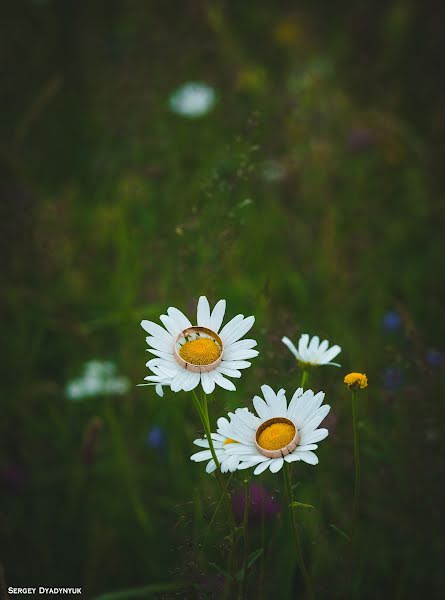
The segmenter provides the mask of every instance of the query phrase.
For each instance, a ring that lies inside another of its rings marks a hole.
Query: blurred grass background
[[[306,552],[319,598],[345,597],[375,598],[439,597],[443,584],[441,420],[443,415],[443,281],[445,82],[440,78],[445,33],[441,5],[436,2],[345,2],[341,8],[327,2],[235,3],[190,1],[178,6],[160,2],[27,0],[5,5],[1,28],[2,95],[0,168],[3,342],[3,377],[0,463],[2,560],[6,585],[82,585],[87,598],[114,590],[153,585],[158,597],[217,597],[227,543],[223,515],[212,526],[205,554],[201,548],[218,495],[214,481],[188,459],[201,426],[185,393],[158,398],[152,388],[136,388],[146,374],[145,334],[139,326],[140,318],[156,319],[171,304],[193,316],[198,295],[228,299],[228,316],[255,314],[260,355],[238,383],[237,394],[218,390],[210,406],[213,419],[231,408],[248,404],[263,382],[290,390],[300,382],[297,367],[279,338],[310,332],[342,345],[341,368],[317,370],[312,387],[325,390],[333,411],[330,436],[320,449],[320,465],[294,467],[299,499],[318,508],[305,514]],[[257,597],[256,582],[261,581],[262,598],[287,598],[302,593],[282,513],[258,528],[252,525],[252,550],[264,548],[251,570],[249,597]],[[349,398],[342,384],[343,374],[353,369],[368,373],[370,390],[359,399],[363,471],[362,519],[358,549],[350,550],[353,463]],[[93,359],[111,361],[132,384],[126,395],[99,394],[78,402],[67,399],[66,386]],[[202,81],[216,90],[216,105],[202,118],[190,119],[170,111],[169,96],[188,81]],[[260,479],[281,502],[281,478],[266,474]],[[388,328],[387,311],[397,312],[399,325]],[[146,436],[153,426],[160,433],[155,443]],[[242,484],[241,474],[232,479],[235,492]]]

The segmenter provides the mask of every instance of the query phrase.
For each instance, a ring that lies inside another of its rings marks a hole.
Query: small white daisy
[[[200,384],[206,394],[212,393],[216,385],[231,391],[236,389],[234,384],[227,377],[240,378],[242,369],[248,368],[251,364],[247,359],[258,356],[258,351],[252,349],[258,344],[252,339],[240,339],[251,329],[255,320],[253,316],[245,317],[241,314],[234,317],[221,329],[226,307],[226,300],[219,300],[211,312],[208,300],[205,296],[200,296],[197,308],[197,325],[193,325],[183,313],[174,307],[168,308],[167,315],[159,316],[165,328],[153,322],[146,320],[141,321],[141,326],[150,334],[146,339],[149,346],[148,351],[157,356],[145,364],[155,374],[145,377],[149,385],[156,385],[157,394],[163,396],[162,386],[169,386],[173,392],[190,391]]]
[[[287,337],[283,337],[282,341],[299,362],[305,365],[312,366],[331,365],[340,367],[340,364],[331,362],[341,351],[341,346],[335,345],[329,348],[329,343],[327,340],[323,340],[320,344],[319,336],[313,336],[311,340],[308,334],[302,334],[299,340],[298,347],[298,351],[293,342]]]
[[[258,475],[268,468],[274,473],[278,472],[286,462],[302,461],[314,465],[318,464],[318,458],[313,451],[318,447],[316,443],[328,436],[328,429],[316,429],[330,411],[330,405],[322,405],[325,395],[322,391],[316,394],[311,390],[297,389],[288,405],[283,388],[275,393],[270,386],[264,384],[261,388],[264,396],[264,400],[258,396],[254,396],[253,403],[258,417],[244,409],[237,409],[231,420],[230,427],[231,438],[238,443],[226,445],[225,452],[230,455],[237,456],[240,460],[238,469],[255,467],[254,474]]]
[[[228,445],[237,442],[230,437],[231,433],[231,423],[226,417],[220,417],[217,422],[217,433],[212,433],[211,435],[216,456],[220,464],[220,468],[223,473],[236,471],[241,460],[239,456],[235,455],[229,455],[226,451]],[[209,461],[206,467],[206,472],[211,473],[217,469],[216,464],[209,448],[209,441],[205,438],[195,439],[193,444],[207,449],[194,454],[190,457],[192,461],[196,462]],[[234,415],[233,413],[228,413],[229,418],[232,419]]]

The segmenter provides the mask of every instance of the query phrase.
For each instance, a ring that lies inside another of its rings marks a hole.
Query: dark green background
[[[214,581],[226,552],[224,520],[214,525],[207,556],[198,551],[218,495],[214,480],[188,459],[201,428],[188,396],[167,394],[161,401],[151,388],[136,388],[146,374],[144,334],[138,323],[142,317],[155,320],[171,304],[192,315],[199,295],[228,300],[228,316],[255,314],[260,355],[239,382],[237,393],[216,392],[210,406],[213,419],[231,408],[248,404],[263,382],[292,391],[300,375],[280,338],[308,331],[342,345],[341,369],[319,369],[310,384],[325,391],[337,420],[331,436],[319,447],[320,466],[300,465],[293,470],[301,500],[316,505],[317,511],[303,514],[307,555],[318,598],[350,598],[386,598],[439,597],[443,588],[442,467],[443,368],[427,363],[428,349],[443,350],[443,281],[445,82],[443,77],[444,11],[439,2],[151,2],[9,1],[2,7],[0,155],[3,354],[0,467],[19,471],[19,484],[1,481],[0,512],[1,550],[6,585],[83,585],[85,598],[118,589],[178,582],[182,590],[159,592],[160,597],[218,597]],[[340,532],[350,532],[353,463],[349,397],[341,378],[350,370],[365,370],[371,384],[360,400],[363,483],[359,541],[354,548]],[[300,597],[302,592],[283,515],[267,525],[267,566],[262,597]],[[95,358],[114,361],[133,384],[127,396],[69,402],[64,395],[65,382],[79,374],[84,363]],[[200,119],[187,119],[169,112],[168,97],[190,79],[213,85],[219,98],[213,111]],[[153,423],[166,427],[167,442],[161,453],[145,445],[146,432]],[[392,334],[381,328],[387,310],[398,310],[403,324]],[[94,442],[94,461],[85,463],[85,438],[96,422],[101,424]],[[399,368],[403,381],[395,390],[382,385],[386,368]],[[281,499],[281,477],[268,475],[260,478]],[[264,177],[265,165],[281,166],[282,178],[273,182]],[[258,598],[256,563],[249,581],[249,597]],[[257,531],[251,530],[252,543],[260,544]],[[366,143],[353,142],[363,131]]]

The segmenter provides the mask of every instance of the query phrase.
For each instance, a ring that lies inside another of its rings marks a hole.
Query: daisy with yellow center
[[[368,380],[366,375],[361,373],[355,372],[351,372],[344,377],[344,383],[351,389],[365,389],[368,385]]]
[[[222,473],[229,472],[234,472],[238,467],[240,460],[238,456],[229,454],[226,452],[228,444],[237,444],[235,440],[227,436],[227,433],[230,432],[231,424],[231,420],[234,416],[233,413],[228,413],[229,419],[222,417],[217,421],[217,432],[211,434],[212,441],[215,453],[220,465]],[[206,472],[211,473],[217,469],[217,466],[211,452],[207,438],[194,439],[194,444],[205,449],[192,455],[191,460],[195,462],[209,461],[206,467]]]
[[[255,467],[254,474],[258,475],[268,468],[274,473],[278,472],[284,464],[300,460],[313,465],[318,464],[318,458],[313,451],[318,448],[317,443],[329,435],[326,428],[317,429],[330,411],[330,405],[322,405],[325,396],[323,392],[315,393],[311,390],[296,389],[288,405],[284,390],[280,389],[276,394],[269,385],[262,385],[263,398],[255,395],[253,402],[257,416],[246,409],[237,409],[231,419],[229,428],[224,424],[219,431],[239,443],[226,445],[226,453],[239,459],[238,470]]]
[[[163,386],[169,386],[173,392],[194,390],[200,383],[206,394],[212,393],[216,385],[231,391],[236,389],[230,378],[240,378],[242,369],[248,368],[251,364],[248,360],[259,355],[255,349],[256,341],[252,339],[240,339],[252,328],[254,321],[254,316],[237,315],[221,328],[226,308],[226,300],[219,300],[211,311],[207,297],[201,296],[198,300],[196,326],[180,311],[173,307],[167,308],[167,313],[160,316],[163,327],[151,321],[143,320],[140,325],[150,334],[146,339],[149,346],[148,351],[156,356],[145,364],[153,372],[144,379],[149,383],[141,385],[155,385],[157,394],[163,396]]]

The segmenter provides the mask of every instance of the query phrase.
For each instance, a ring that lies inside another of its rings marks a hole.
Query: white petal
[[[163,397],[164,395],[163,386],[161,384],[157,384],[155,388],[156,392],[158,396]]]
[[[219,330],[223,321],[226,308],[226,302],[223,298],[216,303],[211,314],[210,319],[210,323],[209,328],[217,334]]]
[[[300,387],[295,391],[288,406],[288,418],[293,419],[294,414],[296,414],[296,410],[298,398],[303,394],[303,388]]]
[[[318,442],[324,439],[328,436],[328,429],[322,428],[301,436],[300,441],[301,444],[313,444]]]
[[[308,348],[309,351],[314,353],[318,350],[319,344],[319,337],[314,335],[310,341]]]
[[[141,320],[141,326],[152,336],[158,338],[165,341],[171,345],[173,342],[171,334],[158,324],[148,320]]]
[[[246,451],[251,452],[254,445],[254,433],[251,427],[247,426],[237,415],[232,419],[231,426],[231,438],[241,443],[234,446],[235,454],[237,449],[243,448],[244,444],[250,447]],[[227,451],[229,451],[229,445],[227,445]],[[229,453],[232,453],[231,448]]]
[[[246,425],[254,432],[261,424],[261,419],[260,419],[247,410],[241,409],[236,409],[236,416]]]
[[[259,454],[255,456],[248,456],[240,458],[241,462],[240,463],[240,469],[242,463],[243,467],[242,468],[246,468],[251,467],[270,460],[269,458]]]
[[[301,460],[300,459],[300,457],[294,451],[294,453],[286,455],[284,458],[285,461],[289,463],[297,461]]]
[[[334,345],[325,352],[323,358],[323,362],[327,363],[333,360],[341,351],[341,347],[337,345]]]
[[[226,339],[230,336],[233,331],[235,331],[238,326],[244,319],[244,315],[238,314],[229,321],[222,329],[219,333],[219,335],[223,342],[226,343]]]
[[[182,389],[187,392],[192,390],[198,386],[200,381],[200,374],[187,371],[188,376],[186,380],[184,381]]]
[[[221,365],[217,367],[216,371],[220,373],[229,377],[238,378],[242,377],[241,376],[241,372],[239,370],[226,368],[221,363]]]
[[[282,338],[282,341],[294,356],[299,360],[300,360],[300,356],[295,346],[289,338],[285,336],[285,337]]]
[[[160,319],[164,326],[172,336],[174,338],[176,338],[181,331],[181,329],[177,324],[175,320],[170,317],[166,315],[162,315],[161,314]]]
[[[177,392],[183,389],[183,384],[187,381],[189,373],[184,369],[183,369],[175,375],[171,383],[171,388],[173,392]]]
[[[245,349],[236,350],[234,351],[230,348],[226,349],[228,350],[224,349],[223,360],[240,361],[244,360],[258,356],[259,352],[255,350]]]
[[[235,391],[236,389],[235,385],[228,379],[223,376],[218,370],[214,370],[212,373],[215,383],[224,389],[228,390],[229,391]]]
[[[239,340],[251,329],[255,321],[255,316],[249,316],[237,325],[229,334],[225,333],[225,336],[223,340],[225,345],[229,346],[235,342]]]
[[[275,473],[279,471],[282,467],[284,463],[284,459],[281,457],[279,458],[273,459],[271,464],[270,465],[270,471],[273,473]]]
[[[262,462],[256,467],[254,471],[254,475],[258,475],[265,471],[268,467],[272,459],[269,459],[269,460]]]
[[[276,416],[281,417],[287,417],[287,401],[286,399],[284,390],[279,390],[276,397],[275,404],[275,410]]]
[[[216,470],[217,467],[215,462],[212,458],[212,460],[210,460],[206,467],[206,471],[207,473],[211,473]]]
[[[169,340],[155,337],[149,335],[146,339],[147,344],[156,349],[165,352],[173,354],[173,338],[169,335]]]
[[[299,340],[298,351],[300,356],[302,360],[305,360],[307,355],[307,350],[309,339],[309,335],[307,334],[302,334]]]
[[[239,457],[233,455],[228,458],[227,463],[228,470],[233,473],[236,469],[239,463]]]
[[[310,404],[309,403],[312,399],[314,395],[312,390],[307,390],[297,398],[292,410],[291,416],[289,416],[289,409],[288,412],[288,417],[292,419],[299,429],[303,426],[305,420],[305,416],[310,408]]]
[[[256,411],[259,417],[264,420],[269,418],[271,414],[270,408],[268,406],[265,401],[258,396],[253,397],[253,403]]]
[[[308,397],[304,404],[302,408],[296,416],[296,420],[298,427],[302,427],[305,423],[307,421],[315,414],[317,410],[323,402],[325,396],[324,392],[319,392],[312,396]]]
[[[323,353],[328,349],[329,345],[329,344],[328,340],[323,340],[320,344],[318,350],[318,352],[322,354]]]
[[[321,422],[322,422],[329,412],[331,407],[328,405],[324,405],[316,411],[310,418],[308,421],[306,421],[300,431],[300,435],[302,436],[315,430]]]
[[[204,450],[193,454],[190,458],[192,461],[197,462],[201,462],[209,459],[213,456],[212,455],[210,450]]]
[[[192,326],[191,322],[189,320],[181,311],[174,307],[169,307],[167,312],[171,319],[173,319],[177,327],[179,327],[179,330],[182,331]]]
[[[210,326],[210,308],[208,300],[205,296],[200,296],[198,301],[197,312],[197,322],[198,326],[209,328]]]
[[[299,453],[299,459],[309,464],[314,465],[318,464],[318,457],[311,451],[305,451],[307,452],[303,452]]]
[[[257,344],[256,340],[246,338],[248,339],[245,339],[239,340],[229,345],[231,350],[250,349],[254,348]]]
[[[243,361],[227,360],[223,359],[221,364],[224,368],[233,369],[239,370],[247,368],[251,366],[251,363],[247,361]]]
[[[209,443],[207,439],[198,438],[192,442],[199,447],[209,448]]]
[[[166,352],[158,350],[152,349],[147,349],[147,351],[156,356],[165,360],[169,362],[176,362],[174,357],[173,354]]]
[[[214,390],[215,386],[215,380],[213,374],[213,372],[203,372],[205,373],[201,373],[201,384],[205,393],[207,394],[211,394]]]
[[[274,391],[270,386],[266,385],[262,385],[261,388],[263,395],[264,398],[269,407],[274,411],[275,410],[276,402],[276,395]]]

